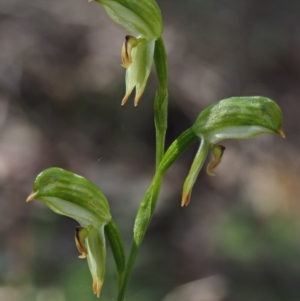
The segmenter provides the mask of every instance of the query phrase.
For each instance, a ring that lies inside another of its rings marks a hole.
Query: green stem
[[[153,215],[155,205],[157,202],[159,195],[162,182],[162,175],[158,170],[140,205],[136,218],[134,228],[134,237],[129,257],[126,266],[124,278],[118,297],[117,301],[123,301],[124,299],[136,258],[144,236]],[[154,207],[151,205],[154,204]]]
[[[192,129],[192,127],[180,135],[172,144],[167,151],[163,157],[150,186],[147,191],[140,205],[136,218],[134,228],[134,238],[130,254],[127,263],[125,271],[124,280],[118,296],[118,301],[123,301],[124,299],[134,264],[140,247],[149,224],[153,216],[157,203],[162,183],[163,175],[179,156],[194,142],[197,138]]]
[[[115,261],[118,272],[118,291],[120,291],[123,282],[126,264],[126,257],[125,250],[122,238],[119,230],[117,226],[113,220],[111,220],[105,227],[105,233],[108,239]]]
[[[158,38],[155,43],[154,61],[159,82],[159,88],[156,94],[154,104],[154,117],[156,133],[156,169],[157,169],[163,157],[165,148],[165,137],[167,128],[167,124],[168,96],[168,80],[167,63],[167,59],[165,47],[162,37]]]
[[[127,289],[130,279],[131,275],[139,249],[139,246],[138,246],[133,243],[129,257],[127,263],[125,273],[124,280],[121,287],[121,290],[119,290],[117,301],[122,301],[124,300]]]

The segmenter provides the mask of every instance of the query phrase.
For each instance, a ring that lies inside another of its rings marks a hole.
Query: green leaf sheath
[[[113,220],[111,220],[105,227],[105,233],[108,239],[114,258],[118,272],[118,290],[120,290],[123,280],[125,271],[126,261],[126,257],[125,250],[122,238],[119,230],[117,226]]]
[[[133,267],[141,244],[146,231],[154,213],[157,203],[162,183],[162,179],[164,174],[168,169],[174,162],[197,138],[197,137],[191,128],[180,135],[171,145],[168,149],[163,157],[154,177],[152,182],[143,199],[140,205],[136,218],[134,228],[134,238],[130,254],[127,262],[123,285],[122,286],[118,296],[118,301],[123,301],[130,278]]]
[[[166,52],[164,42],[161,37],[155,41],[154,61],[159,82],[159,88],[156,94],[154,104],[154,117],[156,133],[156,167],[157,169],[163,157],[165,149],[165,137],[167,128],[168,112],[168,82],[167,61]]]

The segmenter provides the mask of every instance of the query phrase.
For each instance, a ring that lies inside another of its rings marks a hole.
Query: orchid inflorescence
[[[41,172],[35,180],[32,193],[28,196],[27,201],[35,199],[44,203],[56,213],[75,219],[79,224],[75,231],[75,242],[80,254],[79,258],[87,258],[89,267],[93,280],[93,291],[99,298],[105,275],[106,248],[105,237],[109,240],[118,271],[118,301],[123,301],[135,260],[144,236],[155,210],[164,174],[179,156],[196,140],[200,139],[200,145],[189,172],[183,185],[181,205],[186,207],[190,201],[193,186],[210,150],[215,158],[207,166],[208,175],[214,175],[214,170],[221,160],[225,147],[217,143],[225,139],[248,139],[263,134],[278,134],[284,138],[284,134],[282,130],[282,114],[278,105],[271,99],[259,96],[229,98],[216,102],[202,110],[193,125],[176,139],[165,152],[164,142],[167,120],[167,68],[166,55],[162,37],[162,16],[157,3],[153,0],[95,0],[103,6],[110,18],[125,29],[128,33],[122,47],[122,65],[126,70],[126,92],[121,104],[124,106],[135,87],[136,93],[133,104],[137,106],[146,86],[150,71],[154,61],[159,81],[159,89],[156,95],[154,108],[157,143],[156,147],[157,153],[156,171],[151,184],[140,204],[135,220],[133,242],[130,254],[126,262],[124,244],[117,226],[114,222],[111,215],[108,201],[99,188],[85,178],[60,168],[52,167]]]

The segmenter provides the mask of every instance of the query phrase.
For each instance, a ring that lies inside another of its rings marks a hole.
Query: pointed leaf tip
[[[281,137],[285,139],[286,138],[285,134],[281,128],[278,132],[278,133]]]
[[[33,192],[27,197],[26,202],[28,202],[34,200],[34,199],[36,195],[36,194],[37,193]]]

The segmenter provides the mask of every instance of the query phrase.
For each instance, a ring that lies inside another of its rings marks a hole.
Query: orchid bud
[[[205,109],[201,112],[192,128],[196,136],[201,139],[201,143],[189,173],[184,184],[182,198],[182,206],[188,205],[191,196],[192,188],[208,154],[209,149],[213,151],[214,159],[207,168],[208,175],[214,175],[213,170],[220,162],[225,148],[219,145],[214,144],[225,139],[248,139],[265,133],[278,134],[285,139],[285,136],[281,128],[282,124],[282,113],[278,105],[269,98],[255,96],[257,97],[234,97],[216,102]]]
[[[129,34],[125,38],[122,48],[122,65],[126,70],[126,75],[125,79],[126,87],[126,93],[120,105],[124,105],[127,101],[134,88],[136,89],[134,104],[136,107],[145,89],[146,85],[153,63],[153,59],[155,42],[162,34],[162,19],[161,12],[155,0],[97,0],[95,1],[103,5],[107,13],[112,20],[124,28]]]
[[[93,279],[93,291],[99,297],[105,274],[105,264],[106,254],[104,230],[104,226],[112,220],[108,203],[102,192],[92,183],[88,180],[80,176],[59,168],[49,168],[40,173],[34,182],[33,191],[26,200],[27,202],[35,199],[44,203],[52,210],[56,213],[70,217],[76,220],[81,226],[76,228],[75,238],[76,246],[81,254],[80,258],[87,258],[89,266]]]

